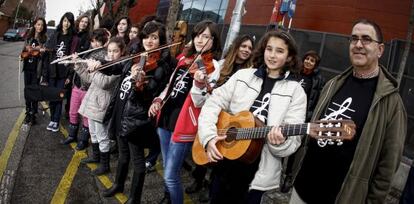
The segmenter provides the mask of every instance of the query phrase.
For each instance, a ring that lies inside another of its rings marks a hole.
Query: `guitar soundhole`
[[[237,129],[233,127],[232,127],[228,129],[226,134],[227,136],[225,140],[227,142],[231,142],[235,140],[237,135]]]

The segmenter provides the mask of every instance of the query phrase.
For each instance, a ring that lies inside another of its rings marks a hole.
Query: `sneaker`
[[[55,122],[51,121],[50,121],[46,129],[50,131],[53,129],[53,126]]]
[[[145,162],[146,173],[149,173],[155,171],[155,169],[154,165],[149,162]]]
[[[59,130],[59,124],[57,122],[53,122],[55,123],[52,125],[51,131],[54,132],[58,132]]]

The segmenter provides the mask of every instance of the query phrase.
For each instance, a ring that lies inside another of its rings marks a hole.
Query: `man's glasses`
[[[364,45],[368,45],[372,43],[372,42],[381,43],[382,43],[382,42],[375,40],[368,36],[363,36],[360,38],[356,36],[352,36],[349,38],[349,42],[354,45],[357,44],[358,41],[362,41],[360,42]]]

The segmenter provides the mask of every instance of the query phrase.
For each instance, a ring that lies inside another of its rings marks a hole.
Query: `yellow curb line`
[[[71,185],[74,177],[80,164],[80,159],[88,157],[85,150],[80,151],[76,151],[75,146],[76,148],[76,143],[72,142],[70,145],[75,152],[70,163],[69,164],[66,171],[59,184],[52,199],[51,203],[55,204],[56,203],[62,204],[65,203],[66,198],[70,190]],[[98,180],[106,187],[104,188],[110,188],[113,184],[107,175],[98,176]],[[116,193],[115,198],[121,203],[125,203],[127,200],[127,196],[122,193]],[[60,126],[60,131],[66,139],[68,135],[68,131],[62,126]],[[88,168],[92,170],[97,168],[97,164],[87,164]],[[46,108],[46,104],[42,101],[41,103],[44,109]],[[47,111],[50,116],[50,111],[47,109]]]
[[[13,128],[9,134],[6,144],[0,156],[0,182],[7,166],[8,162],[10,156],[16,141],[19,134],[20,128],[24,119],[25,115],[25,111],[24,108],[18,117],[16,122],[13,127]]]

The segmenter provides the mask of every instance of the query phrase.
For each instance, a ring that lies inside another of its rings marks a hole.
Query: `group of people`
[[[213,169],[209,180],[209,199],[211,203],[260,203],[264,193],[270,190],[279,189],[283,183],[282,174],[286,174],[292,188],[291,203],[367,203],[384,201],[401,156],[406,132],[406,113],[398,91],[398,83],[378,61],[384,50],[383,38],[380,27],[374,22],[364,19],[356,21],[352,28],[349,47],[351,67],[326,83],[317,68],[321,60],[317,52],[309,51],[300,59],[297,45],[294,39],[288,32],[281,30],[266,32],[257,44],[250,35],[242,35],[235,39],[224,59],[220,59],[222,52],[219,32],[216,24],[208,20],[201,21],[193,27],[189,42],[178,56],[171,56],[169,49],[156,49],[167,44],[166,28],[162,21],[154,16],[144,18],[138,25],[132,25],[128,17],[119,18],[110,29],[102,28],[91,30],[91,19],[87,16],[79,16],[75,22],[72,12],[63,15],[54,34],[47,40],[45,19],[40,18],[35,20],[26,41],[25,50],[39,49],[42,54],[24,59],[25,85],[36,84],[70,90],[69,103],[69,135],[61,144],[77,143],[76,150],[85,149],[91,140],[92,153],[81,163],[100,163],[93,172],[96,176],[109,173],[110,148],[111,140],[117,142],[119,155],[114,185],[102,193],[108,197],[124,191],[130,159],[134,170],[127,203],[140,203],[145,179],[146,167],[154,165],[160,148],[164,173],[164,196],[160,202],[178,204],[183,203],[184,199],[180,171],[191,150],[193,142],[197,138],[204,148],[210,163],[209,167],[197,166],[193,174],[196,182],[185,191],[192,193],[204,186],[207,168]],[[216,124],[222,111],[233,114],[249,110],[262,124],[272,127],[266,137],[259,155],[251,163],[225,158],[216,146],[228,137],[219,133]],[[352,119],[356,124],[356,134],[353,140],[334,145],[326,139],[315,139],[301,135],[285,138],[279,125],[292,124],[331,119]],[[63,101],[50,101],[51,120],[46,129],[57,133],[59,129]],[[26,123],[36,123],[37,101],[26,100]],[[50,62],[71,55],[70,62],[50,64]],[[151,163],[145,155],[144,148],[150,147]],[[283,162],[288,156],[288,171],[283,170]],[[90,49],[95,50],[82,55],[77,54]],[[82,127],[78,136],[81,114]],[[134,56],[127,60],[119,60],[127,56]]]

